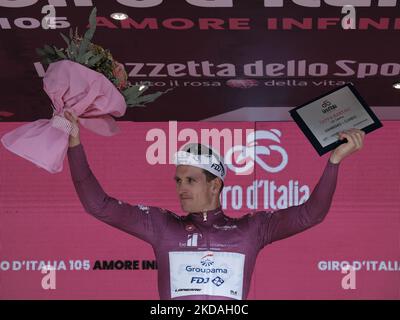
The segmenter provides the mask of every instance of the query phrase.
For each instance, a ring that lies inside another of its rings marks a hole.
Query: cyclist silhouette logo
[[[271,173],[279,172],[285,168],[288,162],[288,155],[284,148],[280,147],[282,132],[276,129],[272,129],[270,130],[260,130],[252,132],[246,136],[246,145],[235,145],[226,152],[225,157],[225,163],[227,167],[238,175],[248,175],[253,173],[255,164],[256,163],[264,170]],[[268,164],[263,156],[274,156],[276,153],[280,155],[280,163],[274,166]],[[260,145],[260,141],[270,140],[273,143],[267,146],[265,145]]]

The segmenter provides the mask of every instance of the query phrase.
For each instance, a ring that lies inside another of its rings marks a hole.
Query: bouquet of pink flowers
[[[96,29],[96,7],[91,12],[89,19],[90,27],[86,32],[83,37],[78,34],[76,29],[74,34],[71,28],[68,37],[60,33],[67,45],[67,48],[58,48],[54,46],[45,45],[43,49],[37,49],[37,53],[41,56],[43,64],[50,64],[62,60],[68,60],[76,62],[102,74],[110,81],[111,81],[124,97],[128,107],[141,106],[156,99],[161,95],[172,89],[169,89],[164,92],[156,92],[152,94],[142,95],[148,89],[146,86],[132,85],[128,80],[128,76],[123,65],[114,59],[109,50],[102,47],[91,42]]]
[[[79,118],[79,123],[84,127],[100,135],[111,136],[117,133],[119,129],[113,117],[120,117],[124,115],[127,107],[142,106],[146,103],[153,101],[164,93],[158,92],[147,95],[142,95],[147,88],[146,86],[133,85],[128,81],[128,77],[122,64],[114,60],[110,52],[91,42],[96,26],[96,8],[94,8],[89,18],[90,27],[83,37],[70,33],[70,38],[62,35],[69,47],[60,49],[46,45],[43,49],[37,49],[44,63],[49,65],[43,80],[44,90],[52,101],[53,115],[51,119],[42,119],[23,125],[4,135],[1,139],[2,144],[10,151],[32,162],[39,167],[53,173],[61,172],[68,147],[69,135],[74,133],[72,125],[64,116],[64,111],[68,111]]]

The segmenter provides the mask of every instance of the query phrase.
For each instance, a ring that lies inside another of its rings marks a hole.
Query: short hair
[[[217,176],[210,172],[204,169],[202,169],[202,170],[206,177],[206,181],[208,182],[212,182],[211,181],[218,178],[219,179]],[[224,185],[224,182],[220,179],[222,184],[220,188],[219,193],[221,193],[223,189]]]
[[[184,151],[196,155],[208,155],[210,156],[214,154],[214,152],[208,147],[199,143],[192,143],[185,146]]]
[[[212,149],[206,146],[199,143],[195,144],[195,143],[191,144],[187,146],[185,151],[196,155],[203,155],[201,154],[210,155],[215,155],[218,159],[219,157],[213,151]],[[202,170],[206,177],[206,182],[210,182],[218,177],[212,173],[204,169],[202,169]],[[224,182],[220,179],[222,183],[219,193],[221,193],[222,190],[224,186]]]

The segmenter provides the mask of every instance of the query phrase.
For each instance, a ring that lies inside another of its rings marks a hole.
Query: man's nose
[[[186,185],[182,184],[181,184],[177,186],[177,189],[179,196],[183,196],[188,194],[189,193],[188,191],[188,187]]]

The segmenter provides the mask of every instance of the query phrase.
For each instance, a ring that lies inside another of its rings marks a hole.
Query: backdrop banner
[[[67,159],[61,172],[52,174],[2,147],[0,153],[0,299],[158,299],[157,284],[157,265],[151,246],[140,240],[105,224],[86,214],[73,187]],[[340,163],[337,186],[329,213],[322,223],[302,233],[266,246],[259,254],[251,284],[249,299],[399,299],[400,276],[400,184],[400,151],[398,140],[400,133],[400,122],[384,120],[382,128],[367,135],[363,149]],[[191,139],[211,144],[227,159],[250,149],[245,162],[233,161],[227,165],[227,174],[221,200],[225,214],[237,218],[249,212],[262,210],[273,211],[303,203],[307,200],[321,175],[329,158],[329,154],[319,157],[295,123],[279,122],[166,122],[137,123],[120,121],[121,132],[112,137],[101,136],[81,127],[81,139],[91,169],[107,194],[127,203],[158,206],[183,215],[175,190],[173,153]],[[0,136],[20,126],[21,122],[8,122],[0,124]],[[343,270],[348,263],[353,270]],[[55,270],[44,270],[48,265]]]

